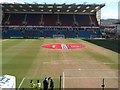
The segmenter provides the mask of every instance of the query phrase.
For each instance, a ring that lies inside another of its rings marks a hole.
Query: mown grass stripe
[[[18,45],[23,42],[25,41],[23,40],[16,39],[12,40],[8,39],[7,42],[2,42],[2,47],[3,51],[4,51],[14,46]]]

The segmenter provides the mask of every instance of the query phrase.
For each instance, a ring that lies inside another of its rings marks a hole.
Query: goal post
[[[57,34],[53,35],[53,38],[65,38],[65,35],[61,34],[62,35],[55,35]]]
[[[90,35],[90,39],[102,38],[102,35]]]
[[[105,88],[111,88],[109,89],[115,88],[115,90],[118,88],[118,79],[117,74],[118,70],[95,70],[91,69],[87,70],[81,69],[67,69],[63,71],[62,80],[62,86],[63,90],[67,88],[95,88],[93,89],[98,88],[104,88],[102,87],[103,85],[103,80],[104,78]]]

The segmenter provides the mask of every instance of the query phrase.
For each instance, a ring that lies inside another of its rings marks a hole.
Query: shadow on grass
[[[120,53],[120,47],[119,49],[120,41],[120,40],[105,40],[101,39],[103,40],[99,39],[84,39],[82,40],[87,41],[91,43],[95,44],[99,46],[101,46],[107,49],[109,49],[118,53]]]

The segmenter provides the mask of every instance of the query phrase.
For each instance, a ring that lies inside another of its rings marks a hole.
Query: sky
[[[71,4],[75,3],[78,4],[84,4],[82,3],[91,4],[95,3],[98,4],[105,4],[105,5],[101,10],[101,18],[104,19],[118,19],[118,3],[120,0],[0,0],[0,3],[6,2],[11,3],[17,2],[20,3],[24,3],[24,2],[28,3],[32,3],[37,2],[39,4],[45,4],[43,3],[50,4],[55,4],[53,3],[60,4],[64,4],[62,3]]]

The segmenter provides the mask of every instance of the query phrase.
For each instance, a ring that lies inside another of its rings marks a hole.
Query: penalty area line
[[[21,86],[25,79],[25,77],[24,77],[21,82],[17,90],[19,90]]]

